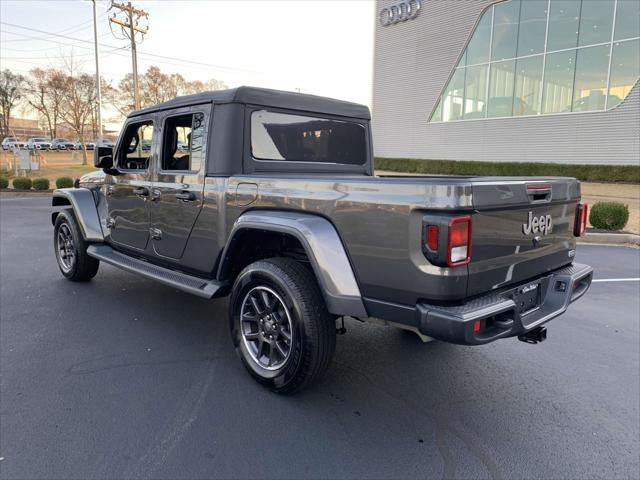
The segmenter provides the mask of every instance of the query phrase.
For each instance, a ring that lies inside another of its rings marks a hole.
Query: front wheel
[[[299,262],[286,258],[273,258],[256,262],[243,269],[234,283],[229,306],[231,331],[236,350],[247,370],[258,382],[279,393],[293,393],[304,388],[318,378],[328,367],[335,350],[336,339],[335,320],[328,312],[315,278],[311,271]]]
[[[73,213],[71,209],[61,211],[57,216],[54,227],[54,246],[56,258],[61,272],[66,278],[72,281],[88,281],[96,275],[99,267],[99,260],[89,256],[86,251],[88,244],[84,239]]]

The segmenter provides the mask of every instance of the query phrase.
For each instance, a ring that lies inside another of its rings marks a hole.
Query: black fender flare
[[[305,250],[317,278],[329,312],[339,316],[368,317],[356,278],[345,249],[335,227],[326,219],[317,215],[299,212],[255,210],[242,214],[235,222],[230,233],[218,267],[217,278],[221,278],[228,267],[230,248],[236,235],[247,229],[278,232],[291,235],[299,241]]]
[[[104,242],[104,237],[93,193],[88,188],[65,188],[54,190],[52,200],[52,206],[61,206],[68,205],[72,207],[74,214],[79,225],[85,240],[91,242]],[[52,223],[54,225],[58,212],[53,212],[51,216]]]

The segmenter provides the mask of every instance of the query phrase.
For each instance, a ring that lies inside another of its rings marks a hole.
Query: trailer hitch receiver
[[[518,340],[527,343],[532,344],[536,344],[544,341],[547,337],[547,331],[546,327],[538,327],[522,335],[518,336]]]

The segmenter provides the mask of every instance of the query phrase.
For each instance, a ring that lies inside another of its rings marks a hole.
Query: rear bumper
[[[446,342],[469,345],[481,345],[502,338],[521,335],[539,326],[564,313],[570,304],[580,298],[589,288],[593,275],[593,267],[577,263],[546,275],[499,292],[494,292],[474,298],[463,305],[447,306],[424,303],[418,303],[415,309],[401,306],[394,306],[377,302],[367,302],[367,308],[371,314],[393,322],[415,327],[423,334]],[[523,295],[522,288],[534,282],[539,282],[539,304],[535,309],[524,310],[528,307],[522,304]]]

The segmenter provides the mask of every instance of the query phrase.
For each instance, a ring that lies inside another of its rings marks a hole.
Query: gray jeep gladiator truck
[[[251,376],[274,391],[290,393],[305,387],[326,370],[334,352],[340,319],[349,316],[360,320],[377,319],[428,337],[459,344],[478,345],[513,336],[532,344],[546,339],[545,323],[561,314],[590,287],[593,269],[574,262],[576,238],[585,232],[587,206],[580,203],[580,184],[572,178],[425,176],[375,176],[368,107],[316,96],[245,87],[182,97],[129,114],[114,148],[97,147],[94,165],[105,170],[105,182],[94,186],[56,190],[53,195],[53,215],[55,255],[62,274],[71,281],[87,281],[96,275],[100,261],[208,299],[229,295],[229,325],[236,350]]]

